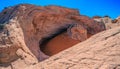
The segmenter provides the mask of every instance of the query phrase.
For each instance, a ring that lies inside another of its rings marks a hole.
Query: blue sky
[[[119,16],[120,16],[120,0],[0,0],[0,11],[5,7],[11,6],[22,3],[27,3],[34,4],[42,6],[49,5],[54,5],[63,6],[65,7],[78,9],[80,12],[80,14],[89,16],[90,17],[97,15],[102,16],[108,15],[112,18],[114,19],[115,18]]]

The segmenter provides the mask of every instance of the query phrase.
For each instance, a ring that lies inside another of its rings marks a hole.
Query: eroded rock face
[[[17,58],[21,58],[25,60],[25,62],[32,64],[36,63],[37,62],[36,58],[40,61],[49,57],[49,56],[44,54],[40,49],[42,43],[44,43],[44,39],[56,37],[57,38],[56,36],[61,33],[60,31],[66,32],[68,38],[69,37],[72,41],[76,40],[83,41],[88,37],[104,30],[105,30],[105,27],[103,23],[99,23],[89,18],[90,17],[80,15],[78,11],[73,9],[71,9],[55,6],[46,6],[44,7],[27,4],[20,4],[3,10],[0,14],[0,23],[3,24],[4,24],[4,26],[0,33],[1,41],[2,42],[0,46],[0,53],[3,54],[5,53],[4,49],[8,50],[8,46],[6,45],[11,45],[9,47],[11,48],[15,46],[15,50],[11,50],[10,48],[10,52],[12,52],[12,55],[10,55],[4,56],[4,58],[9,57],[8,59],[3,59],[6,61],[10,60],[11,61],[15,60]],[[7,39],[6,40],[1,38],[4,37],[4,35],[2,35],[5,31],[6,28],[7,32],[6,34],[5,32]],[[12,40],[10,42],[12,43],[8,44],[7,43],[8,39]],[[1,58],[3,58],[3,56],[0,58],[1,62],[4,62]],[[18,56],[14,59],[12,57],[14,56]],[[4,46],[4,47],[2,46],[3,44]],[[24,53],[21,53],[22,52]]]
[[[24,69],[119,69],[120,67],[120,54],[119,56],[120,52],[120,27],[117,28],[115,28],[108,30],[104,31],[95,35],[94,35],[87,40],[76,45],[66,50],[61,52],[56,55],[53,56],[48,59],[33,66],[31,66]]]
[[[72,25],[67,29],[68,30],[64,32],[53,38],[48,42],[46,44],[42,45],[41,50],[43,50],[44,54],[45,52],[46,54],[51,56],[52,55],[59,53],[61,51],[71,47],[76,44],[87,39],[88,37],[89,39],[89,34],[87,34],[87,30],[83,27],[81,25],[75,24],[76,25]]]

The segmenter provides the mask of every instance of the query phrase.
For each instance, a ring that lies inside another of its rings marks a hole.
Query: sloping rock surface
[[[66,50],[61,52],[56,55],[55,55],[44,61],[32,66],[25,68],[26,69],[119,69],[120,67],[120,29],[119,27],[117,28],[112,29],[105,31],[104,31],[93,36],[87,40],[76,45]]]

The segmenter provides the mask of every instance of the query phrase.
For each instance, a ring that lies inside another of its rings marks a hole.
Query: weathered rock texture
[[[33,65],[49,57],[49,56],[44,53],[41,51],[41,47],[46,45],[43,44],[47,44],[46,47],[47,46],[51,48],[45,49],[46,51],[51,50],[49,51],[53,53],[51,55],[55,54],[67,48],[64,48],[65,44],[61,45],[62,49],[56,52],[52,51],[52,49],[56,49],[51,47],[50,40],[51,40],[52,43],[52,39],[55,40],[53,39],[60,37],[57,35],[63,35],[65,32],[66,36],[64,36],[65,39],[69,39],[73,44],[68,45],[68,48],[77,43],[85,40],[89,37],[95,34],[104,30],[105,30],[105,27],[103,23],[99,23],[89,18],[90,17],[80,15],[78,11],[74,9],[70,9],[56,6],[46,6],[44,7],[27,4],[22,4],[11,7],[9,7],[3,10],[0,14],[0,60],[1,66],[0,64],[0,69],[22,69],[19,67],[21,67],[25,68],[26,66]],[[58,41],[59,43],[60,45],[60,41]]]
[[[0,37],[1,37],[0,42],[0,62],[3,63],[9,62],[19,58],[26,59],[27,64],[28,62],[28,61],[33,64],[35,60],[37,62],[36,58],[41,61],[42,60],[47,58],[50,56],[45,55],[40,49],[41,45],[45,42],[46,39],[55,37],[56,35],[62,33],[58,31],[66,32],[64,31],[68,32],[67,33],[71,38],[72,39],[83,41],[83,40],[87,39],[88,36],[86,35],[92,35],[104,30],[105,30],[105,27],[103,23],[99,23],[93,20],[86,16],[81,16],[77,10],[71,9],[55,6],[48,6],[42,7],[33,5],[25,4],[20,4],[22,5],[18,5],[4,9],[0,14],[0,24],[3,25],[3,28],[1,28]],[[78,32],[75,32],[75,30],[78,30]],[[73,27],[75,27],[76,25],[76,28]],[[70,27],[71,25],[72,27]],[[30,62],[29,60],[30,58]],[[84,31],[81,31],[82,30]]]
[[[32,66],[25,68],[26,69],[120,69],[120,29],[119,27],[117,28],[112,29],[105,31],[104,31],[93,36],[87,40],[76,45],[66,50],[61,52],[56,55],[55,55],[44,61]]]

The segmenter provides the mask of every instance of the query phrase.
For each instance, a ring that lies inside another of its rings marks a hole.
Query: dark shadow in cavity
[[[49,37],[43,38],[39,45],[40,49],[44,54],[46,52],[44,51],[46,47],[46,44],[53,38],[57,36],[62,33],[67,31],[67,28],[62,28],[64,29],[60,29],[55,33]],[[48,55],[47,53],[46,55]]]

